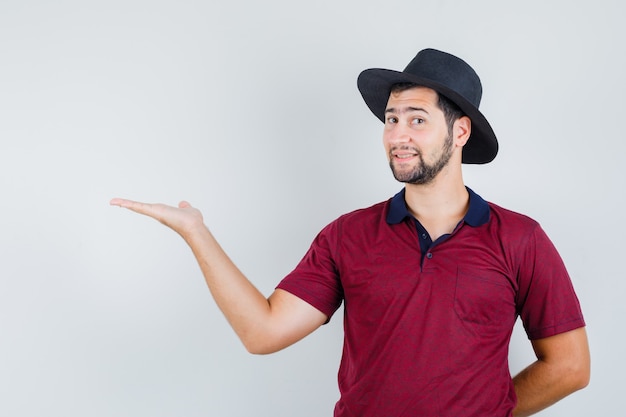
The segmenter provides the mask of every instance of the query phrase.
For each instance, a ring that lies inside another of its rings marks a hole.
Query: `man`
[[[335,417],[428,416],[526,416],[544,408],[588,384],[590,363],[584,320],[568,274],[552,243],[534,220],[486,202],[463,184],[461,163],[487,163],[494,159],[498,150],[497,137],[478,108],[482,93],[481,82],[472,68],[460,58],[430,48],[419,52],[403,72],[372,68],[361,73],[357,84],[367,105],[384,124],[383,140],[394,177],[406,187],[390,200],[341,216],[322,230],[296,269],[281,281],[274,293],[266,299],[227,257],[204,224],[201,212],[182,201],[177,208],[115,199],[111,203],[153,217],[179,233],[191,247],[214,298],[247,349],[254,353],[272,353],[292,344],[326,323],[343,301],[345,334],[339,381],[341,396],[335,408]],[[508,369],[508,345],[516,317],[521,317],[538,359],[513,379]]]

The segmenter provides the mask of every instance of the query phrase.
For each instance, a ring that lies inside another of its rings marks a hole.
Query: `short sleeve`
[[[573,287],[570,277],[562,260],[555,247],[541,227],[537,223],[522,249],[518,276],[519,290],[517,300],[517,308],[529,339],[539,339],[551,336],[585,326],[580,304]]]
[[[343,292],[338,272],[336,254],[336,250],[338,239],[338,222],[335,221],[324,228],[316,237],[307,252],[294,270],[281,281],[276,288],[284,290],[294,295],[308,303],[326,315],[329,320],[342,303],[343,297]]]

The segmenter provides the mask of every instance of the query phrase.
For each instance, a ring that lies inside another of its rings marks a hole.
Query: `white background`
[[[140,1],[0,1],[0,416],[300,416],[330,416],[337,397],[336,376],[342,343],[341,312],[329,324],[295,346],[268,357],[247,354],[212,301],[190,251],[176,234],[150,219],[107,205],[114,196],[174,204],[185,198],[204,212],[205,220],[231,257],[264,293],[269,294],[279,280],[295,266],[319,229],[342,213],[386,199],[402,188],[389,173],[381,143],[382,124],[368,111],[356,88],[357,73],[368,67],[402,69],[420,48],[444,49],[466,59],[480,74],[484,89],[482,108],[500,139],[500,154],[491,165],[465,167],[465,182],[486,199],[538,219],[558,247],[569,268],[587,320],[593,364],[591,385],[541,414],[545,416],[614,416],[622,414],[624,359],[624,220],[624,125],[626,82],[624,7],[619,1],[375,1]],[[511,347],[511,370],[515,373],[534,358],[528,342],[517,327]]]

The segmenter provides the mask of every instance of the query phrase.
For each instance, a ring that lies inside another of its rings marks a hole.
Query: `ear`
[[[453,126],[453,135],[454,141],[457,146],[462,147],[466,144],[470,136],[471,132],[471,122],[470,118],[466,116],[463,116],[456,120]]]

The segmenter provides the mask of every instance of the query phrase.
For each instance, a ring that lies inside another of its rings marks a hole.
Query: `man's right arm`
[[[112,199],[111,204],[154,218],[178,233],[189,245],[200,267],[210,291],[218,306],[249,352],[260,354],[272,353],[282,349],[305,337],[323,324],[327,319],[326,315],[299,298],[283,290],[278,289],[267,299],[244,275],[230,259],[204,224],[201,213],[186,202],[181,202],[177,208],[160,204],[149,204],[121,199]]]

